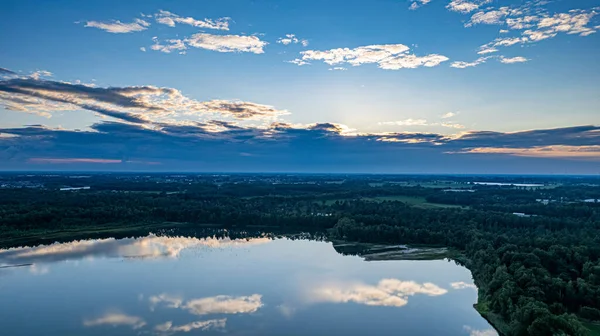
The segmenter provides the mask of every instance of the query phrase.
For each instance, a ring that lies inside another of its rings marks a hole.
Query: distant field
[[[590,330],[589,336],[600,336],[600,326],[599,324],[585,323],[584,322],[584,326]]]
[[[469,188],[473,187],[473,185],[465,183],[446,182],[440,181],[434,181],[430,182],[391,182],[369,183],[370,187],[382,187],[388,184],[393,185],[405,187],[415,187],[420,186],[426,188],[446,188],[450,189]]]
[[[437,208],[461,208],[461,206],[427,202],[427,201],[424,197],[414,196],[398,195],[394,196],[364,197],[360,200],[367,201],[379,202],[392,201],[397,201],[405,203],[409,205],[417,207],[426,209]],[[337,201],[341,202],[349,199],[332,199],[324,201],[327,205],[331,205]]]

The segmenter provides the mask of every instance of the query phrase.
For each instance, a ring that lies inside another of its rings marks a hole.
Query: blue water
[[[36,247],[0,250],[0,266],[27,264],[21,267],[0,268],[0,334],[13,336],[58,335],[379,335],[496,335],[495,331],[472,307],[478,296],[468,269],[446,260],[422,261],[364,261],[362,257],[338,255],[330,242],[263,238],[235,239],[164,237],[149,236],[144,238],[90,240]]]

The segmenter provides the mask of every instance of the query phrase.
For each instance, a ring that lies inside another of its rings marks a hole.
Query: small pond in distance
[[[246,239],[151,236],[137,238],[85,240],[27,248],[0,249],[0,306],[1,334],[14,336],[61,335],[369,335],[455,335],[490,336],[498,334],[472,307],[478,296],[469,271],[449,260],[377,260],[365,261],[365,257],[339,254],[330,242],[259,237]]]

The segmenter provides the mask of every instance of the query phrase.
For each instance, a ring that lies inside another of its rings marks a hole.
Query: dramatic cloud
[[[322,51],[314,50],[309,50],[301,52],[302,57],[289,62],[301,65],[310,64],[309,61],[321,61],[329,65],[348,64],[354,66],[359,66],[365,64],[378,64],[379,69],[396,70],[404,68],[434,67],[448,60],[446,56],[434,54],[419,56],[407,53],[411,49],[403,44],[388,44],[386,45],[371,45],[359,47],[353,49],[347,48],[339,48]]]
[[[159,10],[159,12],[154,15],[156,22],[162,24],[172,27],[175,27],[176,23],[185,24],[193,26],[199,28],[209,29],[224,30],[229,30],[229,24],[230,18],[220,18],[216,20],[208,19],[198,20],[191,17],[180,17],[180,16],[165,10]]]
[[[282,44],[287,45],[292,44],[296,44],[300,43],[304,47],[308,46],[309,42],[305,39],[301,39],[297,38],[294,34],[286,34],[286,36],[278,39],[276,42]]]
[[[185,41],[188,46],[221,52],[249,52],[257,54],[265,53],[263,49],[268,43],[261,40],[256,36],[228,35],[216,35],[204,33],[193,34],[190,38],[185,39]]]
[[[110,33],[127,33],[143,31],[147,29],[150,25],[149,23],[141,19],[136,19],[130,23],[125,23],[118,21],[103,22],[95,21],[87,21],[84,27],[88,27],[97,28],[106,31]]]
[[[250,102],[221,100],[201,102],[185,97],[180,91],[170,88],[160,88],[151,86],[112,87],[104,88],[87,85],[36,79],[32,77],[0,80],[0,102],[5,108],[17,111],[41,113],[48,117],[52,111],[85,110],[92,111],[104,116],[119,119],[124,121],[143,124],[177,115],[219,115],[223,117],[232,117],[236,119],[265,119],[272,120],[290,112],[275,109],[274,107]]]
[[[140,317],[127,315],[119,313],[108,313],[103,316],[99,317],[95,319],[88,319],[84,320],[83,325],[87,327],[91,327],[107,325],[110,326],[128,326],[134,329],[138,329],[144,327],[147,323]]]
[[[376,286],[361,284],[338,284],[325,286],[314,289],[310,295],[310,299],[316,302],[346,303],[351,302],[372,306],[387,306],[400,307],[408,304],[408,297],[420,294],[431,296],[439,296],[447,293],[448,291],[431,283],[418,284],[412,281],[403,281],[395,279],[382,279]]]
[[[127,169],[158,170],[179,169],[199,171],[239,171],[241,165],[245,171],[297,171],[298,166],[307,171],[327,171],[341,169],[358,172],[373,171],[405,172],[440,171],[480,172],[482,168],[489,172],[514,171],[516,165],[500,164],[502,158],[521,161],[520,172],[547,172],[554,167],[569,167],[579,172],[597,171],[594,150],[584,146],[596,146],[600,141],[598,126],[590,126],[509,133],[493,132],[465,132],[454,135],[402,132],[361,133],[344,125],[326,122],[310,124],[287,124],[279,121],[279,117],[288,113],[273,106],[234,100],[195,101],[175,89],[150,86],[112,87],[108,88],[24,77],[0,79],[0,104],[13,110],[51,115],[57,111],[90,110],[104,117],[113,117],[118,120],[103,120],[87,126],[85,130],[50,128],[39,125],[0,129],[0,166],[4,169]],[[342,50],[341,55],[323,59],[330,63],[360,64],[388,62],[386,57],[396,57],[408,48],[401,45],[385,45],[363,49]],[[431,122],[412,119],[382,123],[396,128],[419,127],[443,127],[457,130],[465,127],[447,118]],[[496,58],[509,63],[523,61],[519,58]],[[567,148],[548,150],[547,146],[570,146],[566,155]],[[554,165],[545,164],[550,159]]]

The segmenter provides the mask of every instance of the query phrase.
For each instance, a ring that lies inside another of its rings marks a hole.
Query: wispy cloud
[[[158,335],[171,335],[175,333],[184,332],[188,332],[196,330],[202,331],[217,330],[222,330],[226,327],[227,318],[221,319],[216,319],[201,321],[197,321],[182,325],[174,326],[171,320],[162,324],[155,326],[154,330],[160,334]]]
[[[287,34],[283,37],[279,38],[276,42],[284,45],[294,44],[298,44],[299,43],[303,46],[305,47],[309,45],[309,41],[305,39],[300,39],[293,34]]]
[[[143,327],[147,324],[141,317],[133,316],[128,315],[120,313],[108,313],[104,315],[94,319],[87,319],[83,321],[83,325],[87,327],[102,326],[102,325],[121,326],[128,326],[134,329],[138,329]]]
[[[407,52],[411,49],[403,44],[389,44],[385,45],[371,45],[354,48],[339,48],[322,51],[316,50],[309,50],[301,52],[302,57],[290,62],[300,65],[309,64],[309,61],[321,61],[329,65],[348,64],[354,66],[359,66],[365,64],[378,64],[378,68],[389,70],[396,70],[405,68],[434,67],[448,60],[446,56],[434,54],[418,56]]]
[[[427,4],[431,2],[433,0],[411,0],[412,2],[412,3],[409,8],[411,10],[415,10],[421,7],[422,6]]]
[[[449,112],[444,114],[440,117],[443,119],[446,119],[454,117],[458,115],[460,113],[456,112]]]
[[[204,33],[197,33],[184,40],[188,46],[221,52],[248,52],[258,54],[264,53],[264,48],[268,43],[255,36],[229,35],[216,35]]]
[[[103,30],[110,33],[127,33],[143,31],[147,29],[151,25],[147,21],[140,19],[136,19],[130,23],[124,23],[120,21],[116,20],[106,22],[94,21],[87,21],[84,27],[88,27],[97,28]]]
[[[230,18],[226,17],[217,19],[216,20],[210,19],[204,19],[200,20],[189,17],[182,17],[178,15],[168,11],[163,10],[159,10],[159,12],[154,15],[156,22],[162,24],[172,27],[175,27],[177,23],[189,25],[199,28],[209,29],[224,30],[229,30],[229,24]]]
[[[174,51],[178,51],[182,54],[187,48],[183,40],[179,39],[169,39],[164,42],[164,44],[161,44],[157,37],[153,37],[154,44],[151,47],[152,50],[159,51],[165,53],[170,53]]]
[[[521,63],[529,61],[527,58],[519,56],[515,57],[509,58],[502,56],[501,55],[500,62],[506,64]]]
[[[481,64],[485,63],[490,57],[481,57],[476,60],[472,62],[456,61],[451,64],[451,67],[456,68],[462,69],[470,67],[474,67]]]
[[[491,2],[493,0],[453,0],[445,7],[454,12],[459,12],[464,14],[469,13],[478,9],[483,5]]]

